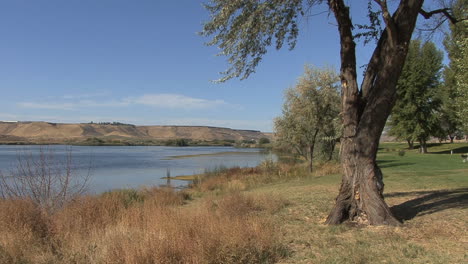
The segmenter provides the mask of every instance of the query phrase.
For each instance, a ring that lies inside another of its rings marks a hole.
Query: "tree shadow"
[[[451,150],[453,150],[454,155],[457,154],[463,154],[468,153],[468,146],[462,146],[464,147],[452,148],[454,149],[448,150],[441,151],[435,152],[431,152],[428,154],[450,154],[451,152]]]
[[[427,143],[427,147],[429,148],[439,146],[441,146],[447,143]],[[417,145],[415,145],[415,147],[417,146],[418,148],[421,146]]]
[[[378,163],[379,168],[387,168],[401,166],[406,166],[413,165],[416,163],[404,162],[399,162],[399,160],[377,160],[377,165]]]
[[[412,219],[417,216],[421,216],[436,213],[448,209],[455,208],[464,209],[468,208],[468,188],[458,188],[460,189],[414,192],[399,192],[386,194],[385,197],[400,197],[417,195],[419,197],[409,200],[398,205],[392,206],[391,210],[396,218],[397,217],[400,221],[404,221]]]

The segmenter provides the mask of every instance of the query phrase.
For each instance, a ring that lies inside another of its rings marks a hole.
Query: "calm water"
[[[169,169],[171,176],[195,174],[221,167],[254,167],[264,160],[273,158],[271,154],[265,153],[258,149],[238,149],[231,147],[174,147],[152,146],[69,146],[53,146],[0,146],[0,170],[5,173],[11,170],[17,163],[18,156],[26,153],[39,154],[40,148],[53,151],[55,159],[65,159],[68,152],[66,148],[71,148],[72,161],[79,174],[85,174],[91,171],[91,179],[88,190],[92,193],[97,193],[116,188],[133,188],[145,185],[158,185],[165,184],[166,180],[161,178],[166,176]],[[182,186],[188,183],[184,181],[171,180],[171,186]],[[198,156],[173,158],[177,156],[195,155],[210,154]]]

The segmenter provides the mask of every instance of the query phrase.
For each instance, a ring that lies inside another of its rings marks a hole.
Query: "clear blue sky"
[[[302,20],[299,42],[295,50],[270,51],[263,60],[255,73],[246,80],[233,80],[220,84],[215,84],[210,81],[220,77],[218,73],[226,69],[225,58],[214,56],[220,51],[215,47],[208,47],[203,44],[209,40],[197,35],[208,15],[198,0],[161,1],[153,0],[0,0],[0,120],[40,120],[52,122],[85,122],[116,121],[144,125],[203,125],[271,131],[273,117],[280,115],[284,90],[295,84],[297,77],[302,73],[304,64],[339,66],[339,45],[334,18],[325,14]],[[352,12],[354,21],[364,19],[366,2],[362,1],[361,6],[353,6]],[[359,64],[365,64],[371,50],[369,45],[358,52]],[[324,6],[318,8],[315,13],[326,10]]]

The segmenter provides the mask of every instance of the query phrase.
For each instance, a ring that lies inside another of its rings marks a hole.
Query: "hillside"
[[[67,124],[40,122],[0,122],[0,142],[6,143],[11,142],[51,142],[58,143],[68,141],[82,141],[90,138],[113,139],[138,140],[158,140],[185,139],[205,141],[222,140],[233,140],[237,141],[246,140],[256,140],[268,136],[259,131],[249,130],[239,130],[227,128],[200,126],[139,126],[120,124],[86,124],[82,123],[78,124]]]

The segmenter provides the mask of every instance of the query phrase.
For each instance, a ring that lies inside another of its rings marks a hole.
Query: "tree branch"
[[[419,12],[425,19],[428,19],[432,17],[433,15],[442,13],[443,15],[449,19],[452,24],[455,24],[460,21],[459,20],[455,18],[452,14],[450,14],[451,9],[449,8],[444,8],[438,9],[428,12],[424,10],[421,8]]]
[[[395,23],[388,9],[386,0],[374,0],[381,8],[383,18],[387,27],[386,29],[388,34],[389,42],[393,45],[394,45],[398,42],[397,37],[398,37],[397,30]]]

